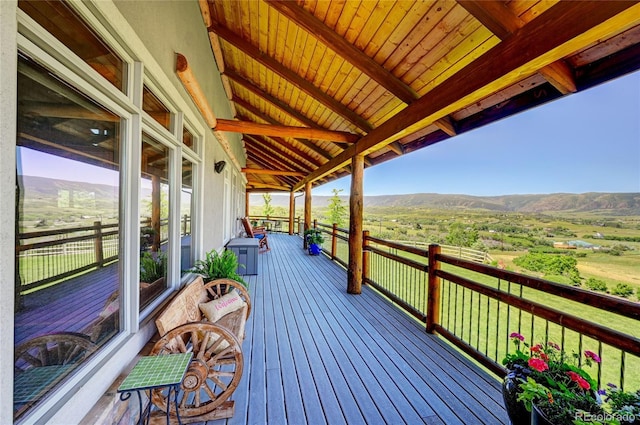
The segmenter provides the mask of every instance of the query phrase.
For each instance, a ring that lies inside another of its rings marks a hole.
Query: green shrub
[[[590,278],[586,281],[585,286],[588,288],[595,291],[607,292],[608,288],[605,282],[599,279],[591,278]]]
[[[167,255],[163,252],[158,252],[155,256],[146,250],[140,257],[140,281],[143,282],[151,283],[165,276],[167,271]]]
[[[205,260],[197,260],[194,265],[194,267],[188,271],[202,275],[205,282],[222,278],[229,278],[241,283],[246,287],[247,283],[236,273],[239,266],[238,261],[234,252],[230,250],[225,250],[221,255],[214,249],[206,254]],[[245,265],[239,265],[242,267]]]
[[[620,296],[625,298],[629,298],[634,293],[634,289],[629,284],[620,282],[616,284],[616,286],[611,290],[612,294]]]

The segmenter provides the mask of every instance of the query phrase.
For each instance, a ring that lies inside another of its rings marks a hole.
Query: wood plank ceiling
[[[241,132],[247,157],[245,172],[248,180],[247,191],[298,191],[308,182],[316,186],[349,174],[351,157],[364,153],[366,166],[373,166],[529,108],[640,69],[640,6],[637,1],[588,2],[461,0],[411,1],[373,0],[310,1],[242,0],[200,0],[200,7],[235,120],[219,119],[215,130]]]

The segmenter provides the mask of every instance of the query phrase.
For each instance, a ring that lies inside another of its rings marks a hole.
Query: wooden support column
[[[349,238],[349,258],[347,274],[347,292],[351,294],[361,294],[363,263],[363,226],[362,222],[363,214],[363,187],[364,165],[364,155],[360,154],[352,157],[352,173],[350,199],[350,215]]]
[[[250,192],[246,191],[245,192],[245,217],[249,217],[250,201]]]
[[[427,304],[426,331],[429,333],[435,333],[435,326],[439,324],[440,318],[440,278],[436,276],[436,272],[440,269],[440,263],[436,260],[436,256],[440,253],[441,249],[439,245],[431,244],[433,245],[429,245],[428,254],[428,277],[427,300]]]
[[[307,182],[305,185],[305,193],[304,216],[304,231],[310,229],[311,225],[311,188],[312,190],[311,182]],[[304,249],[308,249],[307,245],[306,238],[303,237],[303,243]]]
[[[289,207],[289,235],[293,235],[294,231],[294,227],[295,205],[295,201],[294,192],[290,192]]]
[[[161,190],[160,177],[154,174],[151,179],[152,183],[151,205],[152,203],[151,214],[151,227],[153,230],[152,252],[157,252],[160,250],[161,234]]]

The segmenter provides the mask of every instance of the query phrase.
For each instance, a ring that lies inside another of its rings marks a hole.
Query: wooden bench
[[[205,283],[200,276],[193,282],[185,286],[168,305],[156,320],[158,331],[161,337],[151,350],[150,355],[158,355],[193,351],[193,357],[182,382],[178,400],[180,417],[183,423],[192,423],[232,417],[234,413],[234,402],[228,400],[239,384],[244,366],[241,345],[244,335],[245,324],[250,314],[251,306],[249,294],[243,285],[231,279],[220,279]],[[167,405],[167,395],[160,390],[153,390],[151,397],[154,404],[166,413]],[[169,409],[173,413],[176,409]]]

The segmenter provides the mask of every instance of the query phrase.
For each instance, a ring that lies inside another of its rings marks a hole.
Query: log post
[[[95,237],[94,242],[94,249],[97,267],[100,268],[104,266],[104,252],[103,247],[102,226],[100,221],[94,221],[94,233]]]
[[[365,284],[370,277],[370,253],[367,249],[369,245],[369,231],[364,229],[363,234],[363,251],[362,258],[363,256],[362,269],[362,280]]]
[[[436,260],[436,256],[440,254],[441,248],[439,245],[431,244],[428,249],[428,277],[427,300],[427,304],[426,331],[429,333],[434,333],[435,327],[440,321],[440,278],[435,274],[440,268],[440,263]]]
[[[307,182],[305,185],[305,193],[304,216],[304,231],[310,230],[311,222],[311,183]],[[303,231],[303,246],[305,250],[308,248],[307,242]]]
[[[160,250],[161,238],[161,190],[160,177],[156,175],[152,175],[152,192],[151,196],[152,200],[151,217],[151,226],[154,232],[153,233],[152,252],[157,252]]]
[[[349,259],[347,273],[347,292],[351,294],[361,294],[362,279],[363,223],[362,225],[363,205],[363,187],[364,165],[364,155],[360,154],[352,157],[352,174],[350,200],[349,252]]]
[[[294,192],[290,192],[289,207],[289,235],[293,235],[294,231],[294,225],[295,205],[295,201]]]
[[[334,259],[336,258],[337,248],[337,223],[333,223],[332,229],[332,233],[331,254],[331,258]]]
[[[249,217],[250,201],[250,192],[246,191],[245,192],[245,217]]]

